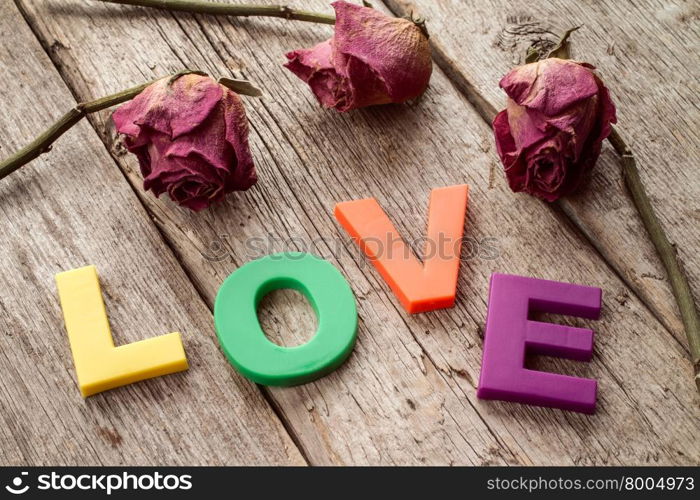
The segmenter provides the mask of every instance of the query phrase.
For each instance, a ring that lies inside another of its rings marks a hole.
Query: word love
[[[219,288],[214,307],[214,321],[219,342],[230,363],[244,376],[262,385],[289,386],[311,382],[333,371],[347,359],[355,344],[358,320],[355,298],[348,282],[330,262],[310,254],[293,252],[269,255],[246,264],[232,273]],[[595,409],[596,381],[528,370],[524,366],[526,353],[535,353],[586,360],[592,356],[593,331],[533,321],[528,318],[535,311],[597,318],[600,312],[601,290],[596,288],[494,273],[491,280],[481,376],[477,396],[483,399],[499,399],[590,413]],[[430,198],[426,247],[422,264],[413,254],[376,201],[368,199],[339,203],[334,210],[336,218],[358,244],[388,284],[408,313],[417,313],[454,306],[461,242],[468,199],[468,186],[459,185],[433,190]],[[56,279],[81,393],[86,396],[141,380],[188,369],[180,334],[174,333],[118,347],[114,346],[95,268],[91,266],[58,274]],[[276,345],[267,339],[257,317],[258,304],[267,294],[278,289],[294,289],[303,293],[312,305],[318,320],[318,328],[312,339],[304,345],[289,348]],[[438,252],[428,250],[429,242],[458,242],[444,246]]]

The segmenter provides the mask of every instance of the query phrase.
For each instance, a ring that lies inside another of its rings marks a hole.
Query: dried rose
[[[523,191],[551,202],[576,190],[585,176],[593,167],[599,155],[602,141],[611,133],[611,123],[616,123],[615,107],[611,100],[607,89],[594,72],[594,67],[588,64],[555,58],[550,58],[515,68],[500,81],[500,85],[508,95],[507,107],[496,116],[493,125],[497,148],[511,189],[516,192]]]
[[[342,112],[371,105],[403,102],[420,96],[427,88],[432,70],[431,49],[426,35],[421,27],[411,20],[387,16],[371,8],[358,6],[341,0],[332,4],[336,12],[335,34],[332,38],[309,49],[299,49],[285,55],[290,60],[285,66],[309,85],[322,105]]]
[[[248,144],[248,126],[244,108],[239,96],[210,77],[197,74],[186,74],[178,77],[161,79],[149,86],[131,101],[124,104],[114,112],[113,118],[117,131],[124,135],[126,148],[137,156],[144,179],[144,189],[151,190],[157,197],[166,191],[174,202],[193,210],[199,211],[220,200],[228,193],[238,190],[247,190],[257,179]]]

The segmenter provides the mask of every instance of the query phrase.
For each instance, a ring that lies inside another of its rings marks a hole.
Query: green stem
[[[0,180],[24,165],[51,149],[51,144],[89,113],[96,112],[132,99],[153,82],[149,82],[99,99],[78,104],[26,146],[0,163]]]
[[[694,378],[698,392],[700,392],[700,317],[686,276],[679,261],[675,247],[669,241],[654,211],[643,184],[632,152],[617,131],[613,130],[608,139],[621,159],[623,178],[650,238],[666,270],[681,316],[687,338],[692,361]]]
[[[295,9],[285,5],[237,5],[199,0],[96,0],[105,3],[113,3],[162,9],[166,10],[217,15],[236,16],[246,17],[253,16],[275,17],[308,22],[327,24],[335,24],[335,16]]]
[[[686,276],[683,270],[674,245],[670,243],[654,211],[641,179],[634,155],[615,128],[607,138],[620,157],[624,181],[645,228],[666,270],[681,316],[689,346],[696,388],[700,394],[700,317]],[[554,49],[548,53],[546,57],[552,57],[569,58],[569,44],[568,39],[572,32],[580,28],[580,26],[566,31]],[[533,62],[539,58],[539,53],[535,50],[529,52],[527,62]]]
[[[133,99],[147,87],[159,80],[155,80],[91,101],[78,104],[37,137],[29,144],[11,156],[0,163],[0,180],[44,153],[50,151],[52,144],[62,135],[89,113],[97,112]],[[239,80],[222,77],[217,80],[220,84],[225,86],[237,93],[255,97],[262,95],[261,91],[245,80]],[[197,70],[183,70],[170,76],[170,84],[181,76],[188,74],[196,74],[207,76],[207,74]]]

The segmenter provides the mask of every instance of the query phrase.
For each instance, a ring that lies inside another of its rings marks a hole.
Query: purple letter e
[[[592,414],[595,408],[597,384],[595,380],[530,370],[524,367],[526,352],[580,360],[591,360],[593,345],[593,334],[591,330],[529,320],[529,314],[533,311],[562,314],[594,319],[598,319],[601,307],[601,289],[592,287],[504,274],[493,274],[491,278],[482,367],[477,395],[481,399],[496,399],[558,408]]]

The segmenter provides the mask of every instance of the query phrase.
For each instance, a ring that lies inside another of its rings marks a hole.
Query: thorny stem
[[[698,392],[700,393],[700,318],[687,277],[684,272],[675,247],[669,240],[654,211],[641,178],[634,155],[616,129],[613,128],[608,138],[615,152],[619,155],[622,166],[622,175],[635,207],[651,241],[663,264],[681,315],[690,351],[690,357],[693,364],[693,375]],[[569,36],[581,26],[577,26],[565,32],[554,49],[549,52],[545,57],[557,57],[565,59],[569,59]],[[528,57],[535,56],[529,52]]]
[[[611,144],[621,159],[623,178],[644,225],[666,270],[681,316],[688,342],[693,366],[693,375],[698,392],[700,392],[700,317],[686,276],[679,261],[675,246],[668,239],[654,211],[641,179],[633,153],[616,130],[614,128],[608,139]]]
[[[335,24],[337,18],[332,14],[324,14],[296,9],[290,7],[286,5],[235,5],[204,0],[95,0],[104,3],[111,3],[154,8],[172,11],[239,17],[259,16],[264,17],[275,17],[331,25]],[[421,17],[414,17],[413,12],[404,18],[412,21],[428,39],[429,37],[425,19]],[[373,8],[369,2],[363,1],[363,6]]]
[[[152,81],[114,94],[91,101],[78,104],[26,146],[0,163],[0,179],[4,178],[25,164],[50,150],[52,143],[89,113],[96,112],[127,101],[133,98],[145,89]]]
[[[326,24],[335,24],[335,15],[321,14],[292,8],[285,5],[236,5],[200,0],[96,0],[105,3],[114,3],[155,8],[176,11],[217,15],[238,16],[244,17],[253,16],[276,17],[294,20]]]
[[[632,151],[621,137],[615,128],[607,138],[620,158],[621,162],[623,179],[645,228],[665,268],[675,298],[679,309],[687,338],[692,362],[694,379],[698,391],[700,394],[700,317],[688,281],[678,257],[675,246],[669,241],[654,211],[645,189]],[[569,46],[568,37],[581,26],[566,31],[556,46],[545,57],[569,58]],[[537,49],[530,47],[526,59],[526,63],[534,62],[540,59],[541,55]]]
[[[336,20],[333,14],[322,14],[296,9],[283,5],[234,5],[203,0],[95,0],[105,3],[112,3],[157,8],[166,10],[229,16],[255,16],[274,17],[332,25]],[[0,180],[42,154],[49,151],[54,141],[84,117],[88,113],[104,109],[131,99],[140,93],[149,83],[93,101],[79,104],[65,115],[28,145],[4,161],[0,163]],[[219,83],[238,93],[256,97],[261,95],[260,91],[247,82],[243,81],[221,78]],[[424,18],[415,18],[411,14],[411,19],[428,38],[428,34]],[[178,73],[171,77],[174,79],[184,73]],[[196,71],[185,71],[192,73],[204,74]]]
[[[94,100],[78,104],[26,146],[0,163],[0,180],[44,153],[48,152],[56,140],[88,114],[102,110],[125,102],[134,98],[150,85],[159,80],[155,80]],[[260,91],[254,87],[247,81],[224,78],[220,78],[219,83],[238,93],[253,96],[261,95]],[[203,75],[207,75],[199,71],[185,70],[171,76],[171,82],[183,75],[193,73]]]
[[[700,317],[686,276],[679,261],[675,246],[668,239],[654,211],[645,189],[632,151],[615,128],[607,138],[621,159],[622,173],[625,184],[632,197],[633,202],[651,240],[667,273],[681,316],[689,346],[695,383],[700,394]],[[556,46],[545,57],[569,58],[569,43],[568,39],[572,32],[580,28],[579,26],[566,31]],[[526,62],[533,62],[539,59],[540,55],[536,49],[528,51]]]

